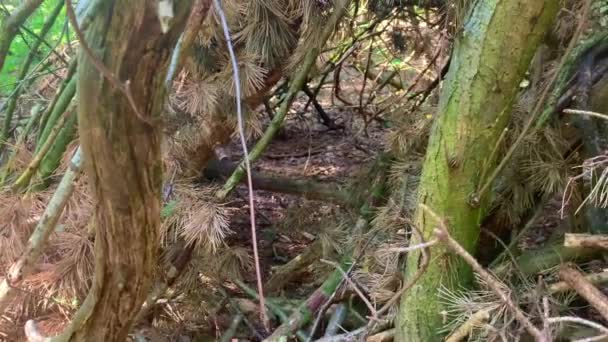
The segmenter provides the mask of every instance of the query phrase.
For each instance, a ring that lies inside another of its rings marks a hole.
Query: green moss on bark
[[[457,40],[428,147],[419,190],[419,203],[423,203],[447,220],[451,235],[469,251],[475,250],[479,232],[479,225],[484,214],[487,198],[481,198],[480,203],[471,206],[469,198],[485,180],[479,179],[484,167],[492,168],[496,160],[488,160],[499,136],[509,121],[511,107],[520,83],[535,51],[556,16],[559,0],[536,1],[518,0],[487,0],[477,2]],[[442,287],[452,288],[469,285],[472,279],[472,271],[464,262],[441,247],[432,249],[432,257],[428,270],[411,290],[403,296],[397,324],[396,341],[441,341],[444,323],[442,312],[446,309],[439,297],[438,290]],[[415,218],[426,239],[430,238],[435,227],[435,221],[420,210]],[[405,277],[410,279],[419,265],[420,253],[409,253]]]

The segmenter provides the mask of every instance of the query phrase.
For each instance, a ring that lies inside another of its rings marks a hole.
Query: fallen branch
[[[233,338],[237,331],[237,330],[243,319],[243,315],[239,313],[235,315],[229,327],[222,336],[220,340],[220,342],[229,342],[233,341]]]
[[[322,338],[315,341],[316,342],[352,342],[361,341],[363,336],[367,333],[367,327],[363,327],[347,333]],[[395,329],[393,328],[375,334],[364,339],[364,341],[369,342],[386,342],[394,340]]]
[[[597,248],[608,249],[608,235],[598,234],[585,234],[565,233],[564,246],[570,248]]]
[[[601,314],[604,319],[608,321],[608,298],[598,289],[585,278],[583,273],[577,270],[571,265],[566,264],[561,267],[559,273],[559,277],[567,283],[582,297]]]
[[[359,340],[361,336],[365,333],[366,329],[367,328],[363,327],[347,333],[343,334],[326,337],[320,338],[322,339],[318,339],[314,342],[354,342]]]
[[[253,188],[263,190],[282,193],[300,195],[308,199],[328,201],[341,204],[350,204],[352,201],[352,195],[341,187],[333,183],[327,184],[306,179],[291,179],[284,177],[271,176],[252,171],[252,178]],[[219,160],[211,160],[204,172],[205,177],[209,179],[216,179],[231,175],[237,169],[238,165],[225,159]]]
[[[257,340],[262,340],[263,336],[259,333],[257,329],[249,320],[245,311],[241,309],[240,305],[228,295],[228,293],[220,286],[216,288],[228,303],[234,313],[243,316],[242,320],[248,327]],[[251,291],[255,294],[255,291]],[[218,305],[218,308],[222,306]]]
[[[336,305],[335,309],[329,321],[325,330],[324,337],[330,337],[335,335],[345,319],[347,314],[348,310],[345,304],[341,303]]]
[[[373,335],[366,338],[366,342],[384,342],[393,341],[395,333],[395,328],[393,328],[378,333]]]
[[[598,118],[605,120],[608,120],[608,115],[602,113],[585,110],[571,109],[564,109],[563,112],[569,114],[574,114],[581,115],[590,116]]]
[[[287,323],[290,319],[290,315],[289,317],[280,306],[270,300],[265,302],[266,307],[283,323]],[[253,289],[249,288],[246,284],[239,280],[236,279],[232,281],[248,295],[254,299],[259,301],[259,296]],[[308,341],[308,336],[303,331],[297,330],[295,334],[300,341]]]
[[[268,292],[274,292],[279,290],[286,284],[302,273],[302,270],[311,264],[319,260],[322,255],[322,245],[321,241],[317,239],[317,240],[307,247],[305,251],[289,261],[285,264],[278,267],[267,282],[265,287]]]
[[[591,260],[601,254],[602,249],[584,248],[568,248],[560,244],[550,244],[541,248],[527,251],[516,258],[515,262],[515,266],[518,272],[525,275],[532,275],[536,274],[565,262],[570,261],[583,262]],[[498,265],[491,270],[499,277],[507,276],[513,269],[513,265],[510,261]]]
[[[314,291],[312,295],[293,313],[289,317],[284,323],[275,330],[271,336],[264,340],[268,342],[277,342],[293,334],[293,332],[301,328],[312,319],[314,315],[329,299],[332,295],[343,282],[344,280],[342,270],[337,270],[332,273],[318,289]],[[350,269],[351,262],[349,258],[345,258],[340,264],[340,268]]]
[[[356,284],[354,280],[347,274],[347,270],[343,270],[339,264],[328,260],[321,259],[321,262],[325,263],[331,266],[336,270],[341,273],[342,277],[349,286],[365,304],[372,315],[372,317],[377,317],[377,313],[375,308],[373,304],[369,300],[365,294],[360,289],[358,284]]]
[[[608,282],[608,271],[604,271],[604,272],[593,274],[586,275],[585,278],[588,282],[595,285],[604,283]],[[555,283],[548,286],[548,290],[549,294],[554,294],[567,291],[573,289],[568,283],[564,281],[559,282]]]

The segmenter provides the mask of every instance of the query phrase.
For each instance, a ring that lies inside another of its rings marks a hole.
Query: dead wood
[[[579,295],[587,300],[602,316],[606,320],[608,320],[608,298],[588,280],[585,278],[584,274],[577,270],[570,264],[566,264],[561,267],[559,273],[560,278],[570,285]]]

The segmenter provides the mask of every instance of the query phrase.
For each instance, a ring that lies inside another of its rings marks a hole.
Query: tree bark
[[[85,161],[85,169],[96,198],[95,278],[86,304],[77,315],[84,318],[81,325],[73,327],[69,341],[124,341],[137,314],[151,286],[157,261],[158,233],[160,222],[162,176],[162,163],[160,149],[161,130],[159,118],[166,98],[165,74],[171,52],[184,25],[191,6],[190,0],[174,0],[175,16],[168,31],[162,34],[155,1],[131,0],[127,1],[102,1],[90,27],[87,42],[95,54],[118,81],[130,86],[125,87],[132,97],[132,101],[128,100],[124,90],[107,77],[102,76],[98,65],[81,49],[78,62],[79,130]]]
[[[471,253],[475,252],[480,226],[487,204],[487,196],[477,201],[471,201],[471,194],[475,194],[487,180],[481,178],[493,168],[492,151],[501,133],[508,123],[512,104],[520,83],[535,51],[556,16],[559,0],[532,1],[520,0],[485,0],[477,1],[466,24],[457,39],[445,85],[441,95],[439,108],[429,142],[418,194],[419,202],[429,207],[439,216],[446,219],[452,236]],[[472,270],[461,260],[442,246],[433,251],[434,257],[425,273],[411,290],[403,296],[397,323],[396,341],[441,341],[443,322],[441,313],[446,309],[438,295],[441,287],[454,289],[460,286],[467,286],[472,280]],[[431,238],[437,221],[419,209],[415,219],[426,240]],[[420,252],[412,252],[408,256],[405,274],[406,279],[410,279],[416,272],[422,256]],[[417,244],[416,238],[411,244]]]

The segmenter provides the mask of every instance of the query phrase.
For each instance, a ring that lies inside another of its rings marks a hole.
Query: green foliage
[[[10,94],[15,85],[16,80],[21,65],[29,53],[29,47],[35,42],[36,38],[21,29],[22,34],[18,34],[11,45],[10,51],[0,75],[0,95],[4,96]],[[57,5],[57,1],[45,1],[34,14],[30,17],[26,23],[27,28],[31,31],[37,34],[43,26],[45,20]],[[66,18],[64,8],[45,39],[53,46],[61,38]],[[34,63],[35,64],[50,52],[50,48],[43,44]],[[2,7],[2,12],[6,13],[5,9],[11,12],[15,9],[15,5],[8,4]]]

